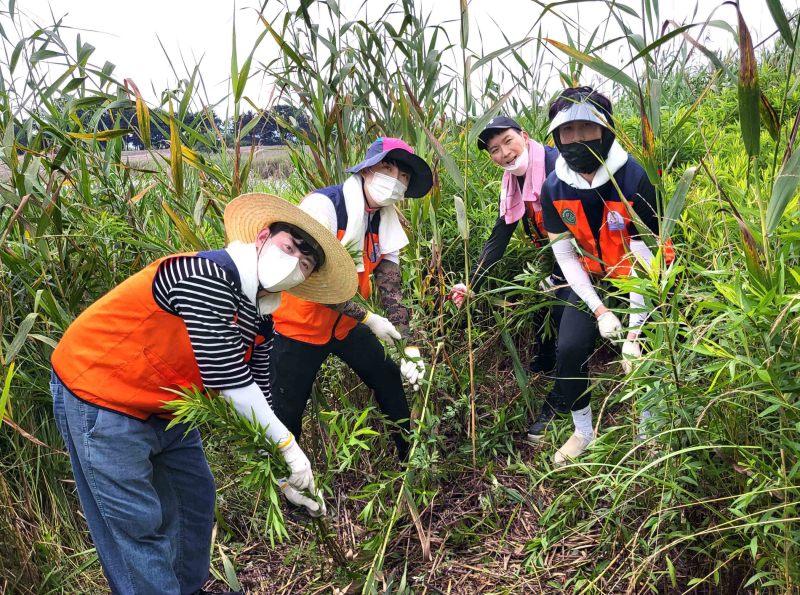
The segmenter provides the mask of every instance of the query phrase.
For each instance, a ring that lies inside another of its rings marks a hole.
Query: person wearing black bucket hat
[[[334,354],[351,367],[375,394],[378,405],[394,426],[391,433],[401,459],[405,459],[408,448],[404,433],[408,431],[410,411],[403,387],[403,379],[416,391],[426,370],[419,349],[411,343],[408,311],[402,304],[402,278],[399,265],[399,252],[408,242],[394,205],[405,198],[421,198],[433,187],[433,176],[429,165],[400,139],[380,138],[369,147],[364,160],[346,170],[350,175],[343,184],[315,190],[302,200],[300,208],[309,213],[316,212],[329,222],[330,230],[355,257],[361,297],[367,298],[371,291],[371,276],[375,280],[387,317],[370,311],[351,300],[325,306],[289,297],[273,315],[276,333],[271,365],[272,391],[276,414],[294,434],[300,436],[303,414],[318,370],[329,355]],[[402,338],[408,340],[399,367],[387,354],[380,341],[390,344]]]
[[[576,430],[554,455],[554,463],[559,467],[582,454],[595,437],[590,401],[591,395],[588,364],[597,337],[622,340],[623,370],[629,374],[633,360],[641,355],[638,336],[646,317],[643,296],[630,292],[629,330],[625,336],[620,319],[604,305],[594,286],[603,279],[634,277],[637,262],[647,270],[654,257],[643,238],[646,233],[659,242],[659,211],[656,192],[645,171],[616,141],[612,107],[609,99],[589,86],[565,89],[552,102],[549,109],[550,132],[560,152],[555,168],[542,187],[541,201],[544,225],[551,241],[551,246],[568,284],[558,289],[555,295],[562,305],[553,308],[554,320],[559,327],[556,377],[559,398],[547,401],[529,431],[529,438],[538,441],[552,425],[556,413],[571,414]],[[662,247],[667,265],[673,261],[674,255],[669,242]],[[647,229],[640,229],[634,224],[631,209]],[[573,242],[581,249],[580,257]]]
[[[470,274],[470,291],[476,293],[484,283],[489,272],[501,259],[521,220],[526,234],[534,245],[541,246],[547,242],[547,234],[543,225],[539,197],[542,185],[548,174],[553,171],[558,154],[557,150],[533,141],[514,119],[503,115],[492,118],[478,136],[477,143],[479,150],[486,151],[494,163],[505,170],[501,186],[499,215],[488,239],[483,247],[478,263]],[[529,368],[536,373],[548,373],[554,368],[556,357],[556,339],[551,334],[540,339],[538,355]],[[467,294],[467,287],[461,282],[452,287],[450,297],[459,309]],[[556,263],[544,286],[543,290],[565,282]],[[546,311],[542,311],[536,323],[537,328],[543,327],[546,317]]]

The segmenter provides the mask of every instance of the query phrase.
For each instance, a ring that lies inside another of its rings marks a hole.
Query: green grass
[[[327,31],[312,43],[305,14],[284,13],[263,38],[282,45],[281,60],[265,66],[268,79],[287,89],[308,116],[310,132],[282,121],[298,138],[288,149],[286,179],[260,169],[258,158],[226,152],[215,132],[176,125],[171,149],[130,170],[115,132],[96,129],[100,111],[110,110],[121,129],[138,109],[137,122],[163,128],[202,108],[196,90],[202,75],[194,70],[157,107],[140,102],[88,46],[64,47],[57,26],[2,42],[20,85],[0,87],[1,159],[9,174],[0,181],[0,310],[6,422],[0,428],[0,590],[24,593],[96,593],[105,588],[49,407],[49,355],[65,328],[91,302],[160,255],[223,245],[222,213],[228,200],[247,190],[275,191],[296,202],[311,189],[343,180],[345,167],[362,156],[368,138],[400,135],[436,166],[437,182],[429,197],[403,205],[411,242],[401,261],[406,297],[431,370],[430,384],[412,399],[415,454],[407,467],[398,465],[369,392],[341,362],[329,360],[317,380],[302,439],[336,517],[330,526],[349,563],[335,567],[316,532],[288,523],[284,542],[270,542],[282,520],[266,496],[271,488],[210,420],[201,427],[218,488],[218,512],[212,563],[218,589],[232,566],[249,592],[348,593],[785,593],[798,589],[799,364],[800,244],[796,181],[800,164],[787,158],[800,99],[793,40],[782,34],[758,50],[758,88],[751,73],[738,71],[739,54],[709,58],[681,36],[662,38],[656,3],[646,0],[632,9],[643,14],[629,39],[632,55],[655,43],[636,63],[639,86],[590,57],[605,40],[572,34],[573,43],[563,48],[535,38],[537,61],[518,79],[499,83],[504,61],[522,60],[515,45],[470,70],[484,56],[474,22],[450,40],[409,1],[395,5],[405,25],[383,16]],[[645,334],[651,350],[630,376],[622,377],[616,345],[600,342],[591,362],[600,438],[579,464],[554,471],[552,453],[569,432],[569,420],[540,448],[521,441],[530,415],[550,387],[544,377],[524,377],[513,361],[529,362],[534,352],[535,316],[550,300],[539,289],[550,255],[530,247],[520,234],[469,311],[457,311],[444,297],[475,260],[496,216],[500,171],[473,146],[481,115],[504,111],[516,115],[540,139],[545,125],[539,65],[552,51],[565,59],[562,81],[588,80],[594,69],[615,79],[620,140],[648,168],[674,221],[675,266],[609,287],[610,294],[638,289],[657,310]],[[241,54],[233,62],[231,90],[236,120],[245,97],[243,81],[258,67]],[[776,117],[753,121],[754,89],[763,92]],[[470,229],[467,242],[457,223],[454,196],[463,198]],[[19,15],[4,13],[3,31],[31,29]],[[435,52],[450,52],[460,72],[444,69]],[[637,415],[642,409],[653,411],[642,443]],[[339,23],[335,2],[319,3]],[[73,135],[105,133],[103,143]],[[786,29],[796,38],[798,19],[791,18]],[[654,135],[643,142],[643,116]],[[40,83],[49,69],[54,85]],[[701,40],[700,26],[687,32]]]

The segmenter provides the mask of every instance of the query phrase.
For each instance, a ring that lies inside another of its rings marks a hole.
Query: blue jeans
[[[209,576],[210,550],[215,501],[215,484],[203,451],[199,432],[194,428],[184,439],[185,425],[166,430],[169,421],[155,417],[144,421],[94,406],[75,397],[53,372],[50,386],[53,398],[55,419],[69,453],[77,490],[98,556],[112,592],[116,595],[189,595],[199,591]]]

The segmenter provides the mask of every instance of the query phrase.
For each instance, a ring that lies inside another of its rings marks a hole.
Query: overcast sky
[[[72,28],[61,35],[69,39],[81,32],[82,40],[97,47],[91,62],[101,65],[107,60],[115,64],[116,79],[132,78],[149,101],[155,100],[152,88],[160,91],[173,84],[176,78],[159,43],[159,38],[181,77],[186,76],[180,57],[191,65],[202,59],[201,70],[211,102],[226,96],[230,72],[231,34],[235,16],[239,56],[246,55],[263,28],[255,15],[259,0],[174,0],[138,0],[132,3],[118,3],[105,0],[17,0],[17,10],[39,24],[51,24],[53,19],[64,17],[64,25]],[[503,34],[512,41],[524,38],[543,9],[531,0],[471,0],[469,4],[471,27],[470,45],[472,49],[480,47],[477,29],[481,32],[484,53],[506,46]],[[695,22],[702,21],[722,1],[700,0],[698,5],[690,0],[660,0],[661,20],[669,19],[688,23],[697,5]],[[766,0],[741,0],[742,11],[756,43],[776,29],[766,6]],[[431,23],[445,23],[455,42],[458,38],[459,0],[418,0],[418,5],[431,14]],[[564,6],[562,12],[579,17],[580,26],[591,32],[608,14],[606,4],[599,3]],[[374,18],[390,4],[391,0],[339,0],[343,13],[351,19],[362,6]],[[266,102],[271,89],[269,80],[256,76],[248,84],[246,94],[258,103]],[[566,41],[562,21],[549,14],[543,21],[543,35]],[[729,48],[733,42],[730,34],[718,29],[711,29],[707,40],[709,47]],[[266,63],[277,55],[277,45],[268,38],[257,51],[255,60]],[[714,18],[736,25],[734,8],[727,6],[717,10]],[[788,14],[796,10],[800,0],[782,0]],[[275,14],[280,7],[275,0],[268,2],[267,14]],[[638,12],[641,8],[641,0],[624,0]],[[606,56],[606,61],[618,63],[622,56]]]

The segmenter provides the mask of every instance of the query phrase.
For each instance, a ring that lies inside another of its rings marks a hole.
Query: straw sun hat
[[[302,283],[286,291],[293,296],[313,302],[327,304],[337,304],[351,299],[357,290],[358,280],[355,264],[345,248],[331,232],[327,226],[322,224],[312,215],[303,211],[295,205],[277,196],[258,193],[252,193],[239,196],[228,204],[224,213],[224,224],[229,241],[255,242],[258,232],[274,223],[282,222],[299,228],[317,242],[324,253],[324,261],[321,267],[313,273]]]

